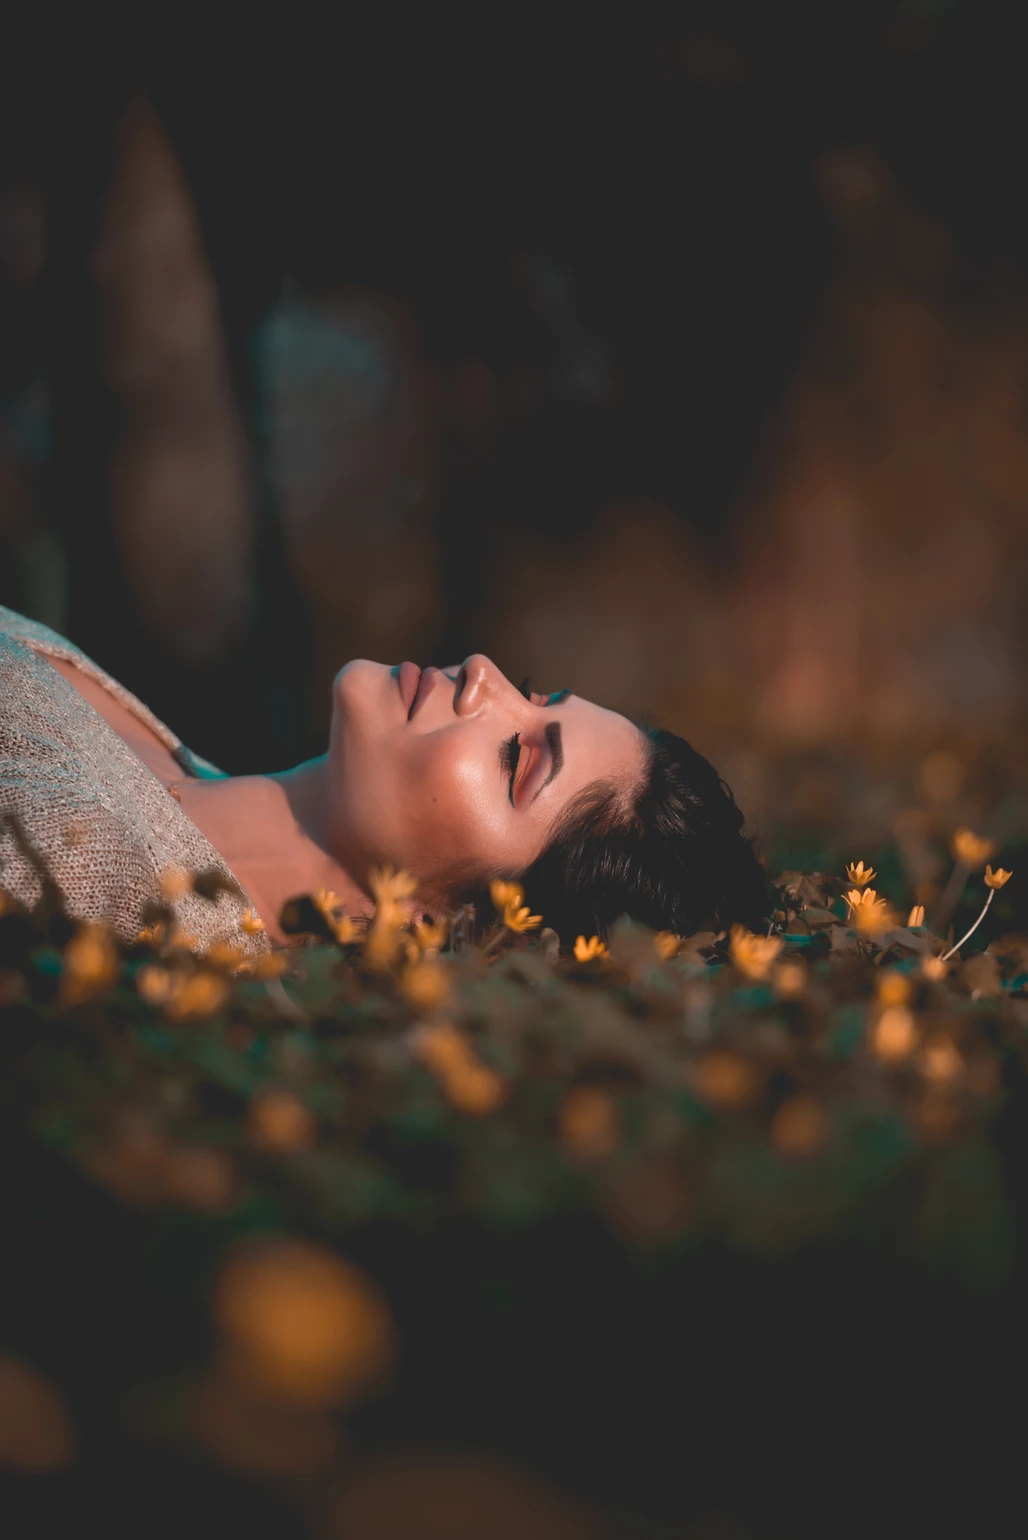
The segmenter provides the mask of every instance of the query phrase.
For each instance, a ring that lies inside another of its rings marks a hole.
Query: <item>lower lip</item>
[[[398,682],[402,700],[408,716],[416,693],[421,674],[419,666],[409,661],[403,661],[399,667]]]
[[[434,665],[429,665],[422,670],[416,694],[408,715],[410,721],[416,716],[432,690],[435,676],[440,672]]]

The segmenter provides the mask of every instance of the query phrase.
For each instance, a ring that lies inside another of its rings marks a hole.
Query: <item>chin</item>
[[[383,702],[387,697],[387,690],[391,687],[399,705],[399,697],[396,684],[392,677],[389,665],[362,658],[349,660],[338,672],[333,682],[333,705],[347,714],[364,709],[382,710]]]

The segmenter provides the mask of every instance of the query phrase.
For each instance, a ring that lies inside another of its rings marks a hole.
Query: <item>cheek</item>
[[[466,857],[478,854],[489,860],[510,839],[510,809],[504,798],[502,779],[497,766],[491,775],[482,761],[481,752],[473,753],[444,742],[427,754],[414,772],[417,778],[407,797],[411,837],[421,848],[443,856],[448,852]]]

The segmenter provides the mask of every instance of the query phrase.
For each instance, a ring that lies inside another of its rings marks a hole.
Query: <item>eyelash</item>
[[[505,771],[509,773],[510,778],[508,792],[509,798],[513,802],[513,785],[520,758],[520,747],[518,740],[520,735],[517,731],[511,739],[504,741],[501,746],[501,762]]]
[[[504,770],[509,773],[509,798],[513,803],[513,786],[520,758],[519,731],[501,745],[501,760]],[[531,700],[530,677],[526,676],[519,687],[519,692],[527,699]]]

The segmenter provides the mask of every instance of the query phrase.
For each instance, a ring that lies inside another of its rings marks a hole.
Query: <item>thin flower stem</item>
[[[981,913],[965,935],[942,957],[942,961],[947,961],[970,937],[982,922],[994,896],[995,889],[990,889],[987,899]]]
[[[506,926],[501,923],[496,928],[492,936],[487,939],[482,948],[483,955],[487,956],[505,940],[507,933]]]

